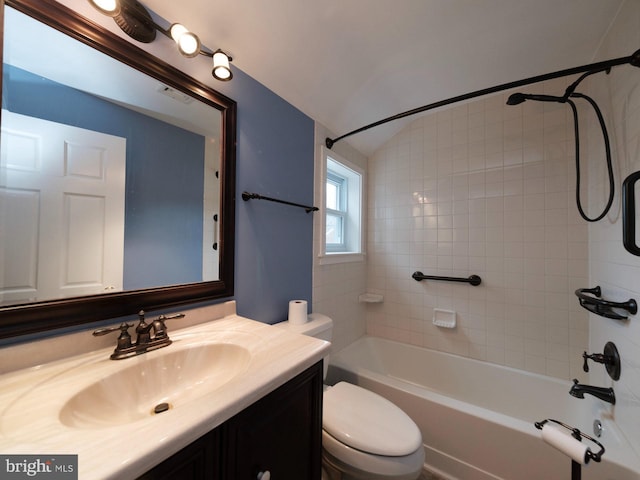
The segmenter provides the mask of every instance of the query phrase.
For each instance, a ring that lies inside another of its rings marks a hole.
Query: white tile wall
[[[334,320],[333,347],[334,351],[340,350],[365,334],[365,305],[358,301],[358,296],[366,291],[366,263],[362,262],[344,263],[329,265],[319,265],[318,258],[320,243],[319,235],[321,216],[316,214],[314,218],[314,235],[313,294],[312,311],[330,316]],[[368,159],[345,143],[341,143],[333,147],[335,151],[344,158],[366,170]],[[321,125],[316,123],[315,132],[316,154],[316,170],[315,177],[317,182],[321,175],[318,171],[321,151],[320,146],[324,144],[327,136],[334,138],[335,136]],[[322,200],[316,184],[315,197],[315,205],[319,205]]]
[[[588,227],[578,217],[573,198],[575,176],[570,109],[565,105],[528,102],[519,106],[506,106],[507,93],[459,105],[418,119],[378,150],[369,161],[368,291],[384,294],[385,303],[367,309],[367,333],[566,379],[576,375],[582,366],[581,352],[588,347],[588,314],[578,306],[573,290],[588,284]],[[476,273],[484,279],[480,287],[432,281],[415,282],[410,276],[416,269],[428,274],[465,277]],[[459,326],[451,331],[432,325],[433,308],[455,309]],[[527,91],[561,95],[571,80],[563,79],[529,87]]]
[[[630,66],[614,68],[611,74],[591,77],[589,94],[597,100],[604,112],[611,137],[616,177],[617,194],[611,212],[606,219],[589,227],[590,244],[589,248],[590,286],[600,285],[603,291],[603,297],[616,301],[625,301],[632,297],[640,301],[640,257],[633,256],[623,248],[620,212],[620,186],[627,175],[640,169],[640,70]],[[616,344],[622,359],[622,373],[619,382],[612,382],[602,368],[592,368],[588,378],[593,385],[614,386],[618,404],[611,411],[612,417],[636,451],[640,455],[640,417],[636,414],[640,408],[640,315],[631,316],[626,323],[591,315],[590,322],[590,349],[600,353],[606,341],[612,341]],[[628,56],[640,47],[640,3],[627,0],[598,52],[596,60]],[[589,125],[589,182],[591,212],[601,210],[608,192],[604,178],[605,173],[603,165],[604,152],[599,126],[593,122]]]
[[[595,410],[604,409],[640,456],[640,319],[638,314],[623,323],[593,315],[580,308],[573,293],[579,287],[600,285],[606,298],[623,301],[633,297],[640,302],[640,258],[627,253],[622,246],[620,190],[623,178],[640,168],[640,71],[632,67],[616,67],[610,75],[599,74],[583,85],[602,107],[611,134],[617,194],[608,218],[590,226],[578,216],[574,198],[575,176],[572,124],[567,106],[527,102],[520,106],[505,106],[508,93],[454,107],[416,120],[381,148],[368,162],[368,240],[366,265],[314,266],[314,310],[331,314],[336,322],[336,348],[340,349],[364,333],[364,316],[367,333],[567,379],[575,377],[594,385],[614,387],[618,401],[615,408],[591,398],[580,401],[592,402]],[[607,192],[601,132],[593,119],[581,129],[583,202],[592,217],[599,213],[606,202]],[[640,47],[640,2],[626,1],[593,61],[627,56]],[[582,351],[601,352],[606,341],[615,341],[622,357],[622,375],[618,383],[610,380],[603,369],[594,364],[589,374],[582,373]],[[416,282],[409,277],[414,270],[443,275],[481,274],[484,283],[480,287],[436,282]],[[434,307],[457,310],[459,326],[454,330],[441,330],[430,323]],[[528,87],[523,91],[561,95],[571,79],[562,79]],[[384,304],[357,304],[357,295],[365,291],[384,294]],[[367,162],[345,144],[339,144],[340,154],[361,165]],[[316,130],[316,144],[321,144],[328,133],[319,125]]]

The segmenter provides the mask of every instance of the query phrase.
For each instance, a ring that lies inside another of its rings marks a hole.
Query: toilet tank
[[[284,328],[293,333],[301,334],[330,342],[332,341],[333,322],[331,318],[319,313],[313,313],[308,315],[308,321],[303,324],[292,324],[288,321],[281,322],[273,325],[275,327],[280,328]],[[329,360],[328,356],[324,358],[324,378],[326,378]]]

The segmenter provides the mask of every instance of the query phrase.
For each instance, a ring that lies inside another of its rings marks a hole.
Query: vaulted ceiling
[[[611,24],[624,0],[183,0],[143,0],[144,4],[164,18],[182,23],[201,37],[203,44],[212,49],[222,48],[234,57],[233,64],[311,117],[329,128],[336,136],[397,113],[472,91],[591,62],[601,40]],[[400,129],[410,119],[386,125],[352,137],[347,141],[363,153],[369,154]],[[619,52],[619,56],[630,56],[630,52]]]

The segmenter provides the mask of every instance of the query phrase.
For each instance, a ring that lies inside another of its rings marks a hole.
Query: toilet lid
[[[324,392],[323,407],[323,427],[325,431],[344,444],[361,451],[377,455],[394,456],[404,456],[413,453],[421,446],[422,440],[420,431],[410,417],[394,404],[375,393],[345,382],[341,382]]]

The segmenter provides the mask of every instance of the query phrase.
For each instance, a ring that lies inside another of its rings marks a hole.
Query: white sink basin
[[[179,407],[198,397],[212,392],[247,370],[251,356],[248,350],[238,345],[226,343],[202,344],[152,357],[142,356],[121,361],[126,362],[132,361],[133,365],[127,367],[103,378],[88,386],[70,398],[61,409],[59,417],[61,423],[70,427],[88,429],[107,427],[129,423],[156,415],[161,415],[168,410]]]

